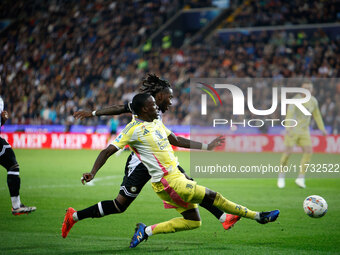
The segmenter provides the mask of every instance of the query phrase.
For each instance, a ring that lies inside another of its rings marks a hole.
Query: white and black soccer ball
[[[303,203],[303,208],[306,214],[311,217],[315,218],[319,218],[323,216],[327,213],[328,206],[326,200],[320,196],[316,195],[311,195],[306,198]]]

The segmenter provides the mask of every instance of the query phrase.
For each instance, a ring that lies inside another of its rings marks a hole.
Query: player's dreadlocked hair
[[[155,97],[156,94],[161,91],[167,88],[171,88],[171,86],[169,82],[165,80],[159,78],[157,75],[153,74],[148,74],[148,76],[142,81],[142,85],[140,89],[140,93],[148,93]]]

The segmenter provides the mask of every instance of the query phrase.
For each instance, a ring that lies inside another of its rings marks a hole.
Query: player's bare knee
[[[181,213],[183,217],[185,220],[196,221],[201,221],[201,220],[198,208],[192,208],[194,209],[190,209]]]
[[[12,166],[7,168],[8,173],[16,173],[18,176],[19,172],[19,164],[15,163],[17,164],[12,165]]]
[[[116,198],[114,201],[113,199],[113,203],[117,212],[117,213],[121,213],[125,212],[127,208],[130,205],[127,203],[125,202],[127,201],[125,200],[122,201],[126,201],[124,202],[123,203],[119,202]]]
[[[286,147],[284,152],[288,157],[292,154],[293,150],[293,148],[291,147]]]
[[[291,156],[292,152],[289,150],[287,150],[283,153],[285,154],[287,158]]]
[[[125,211],[126,211],[126,210],[133,201],[134,201],[135,197],[129,197],[124,195],[123,197],[123,195],[119,193],[117,197],[116,197],[114,201],[118,202],[115,204],[119,204],[120,212],[118,213],[121,213]]]
[[[312,147],[310,146],[305,146],[307,147],[303,147],[303,153],[308,154],[312,154],[313,152]]]

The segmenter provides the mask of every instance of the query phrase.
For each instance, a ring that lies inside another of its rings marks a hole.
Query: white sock
[[[20,199],[20,195],[19,195],[15,197],[11,197],[12,207],[14,209],[18,209],[20,207],[21,203]]]
[[[285,173],[279,173],[278,178],[285,178]]]
[[[226,219],[226,215],[228,214],[224,213],[223,213],[219,219],[220,222],[223,223],[224,223]]]
[[[305,174],[299,174],[298,177],[298,179],[304,179],[305,178]]]
[[[254,220],[260,220],[260,214],[261,213],[257,212],[256,213]]]
[[[76,221],[78,221],[79,220],[77,214],[77,212],[73,213],[72,217],[73,215],[73,220]]]
[[[147,226],[145,229],[145,233],[149,236],[152,236],[152,231],[151,226]]]

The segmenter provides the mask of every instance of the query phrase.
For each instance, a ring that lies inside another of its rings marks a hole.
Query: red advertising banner
[[[217,148],[222,151],[235,152],[283,152],[285,147],[284,142],[284,136],[280,135],[226,135],[225,146]],[[311,136],[313,151],[319,153],[333,153],[340,154],[340,135],[328,135],[326,136]],[[208,143],[214,139],[217,135],[205,135],[203,136],[195,136],[194,140],[200,141]],[[301,148],[297,147],[294,147],[294,152],[302,152]]]
[[[7,140],[9,144],[11,144],[13,148],[19,148],[38,149],[42,148],[57,149],[102,149],[106,147],[107,145],[108,134],[87,134],[83,133],[79,134],[75,133],[2,133],[0,136]]]
[[[38,149],[42,148],[55,149],[104,149],[108,144],[108,134],[97,134],[75,133],[2,133],[1,136],[11,144],[13,148],[17,148]],[[226,135],[226,142],[224,146],[217,149],[222,151],[237,152],[282,152],[284,149],[284,137],[281,135]],[[314,152],[325,153],[333,153],[340,154],[340,135],[330,135],[326,136],[312,136],[312,143]],[[194,140],[201,141],[208,143],[214,139],[217,135],[202,135],[200,136],[195,136]],[[188,138],[190,138],[189,134],[176,134]],[[296,152],[300,152],[300,148],[296,147]]]

